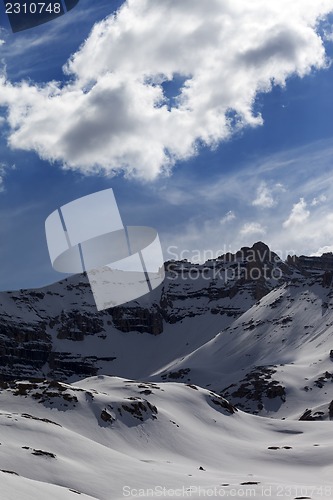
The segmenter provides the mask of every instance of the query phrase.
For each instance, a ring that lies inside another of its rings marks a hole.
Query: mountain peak
[[[261,241],[257,241],[259,242],[254,243],[252,247],[253,250],[258,251],[265,251],[270,252],[270,247],[269,249],[268,245]]]
[[[273,252],[268,246],[268,245],[261,241],[258,241],[251,247],[244,246],[234,254],[230,252],[227,253],[218,257],[218,260],[226,262],[241,261],[249,263],[254,261],[261,269],[262,265],[268,263],[272,264],[281,263],[281,260],[276,253]]]

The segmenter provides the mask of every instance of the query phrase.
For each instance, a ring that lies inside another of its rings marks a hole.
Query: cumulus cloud
[[[323,41],[317,30],[318,21],[333,10],[333,0],[250,0],[209,0],[209,5],[201,0],[127,0],[116,14],[96,24],[85,42],[65,65],[66,83],[48,82],[42,86],[29,82],[11,83],[3,77],[0,86],[0,104],[8,107],[9,143],[11,147],[36,151],[42,158],[63,163],[65,167],[79,170],[84,173],[101,172],[111,175],[119,171],[148,180],[169,172],[176,161],[187,159],[196,154],[200,144],[214,146],[242,127],[262,125],[262,118],[254,109],[254,102],[258,92],[267,92],[275,85],[285,85],[286,79],[293,75],[304,76],[314,68],[324,68],[326,63]],[[180,76],[183,82],[172,102],[167,99],[162,85]]]
[[[248,236],[256,234],[260,235],[261,234],[262,235],[266,233],[266,230],[260,223],[256,222],[252,222],[244,224],[240,231],[240,234],[244,236]]]
[[[290,214],[286,221],[285,222],[284,220],[283,227],[287,228],[298,225],[305,222],[309,217],[310,216],[310,212],[307,208],[307,204],[304,198],[300,198],[300,200],[298,203],[294,204]]]

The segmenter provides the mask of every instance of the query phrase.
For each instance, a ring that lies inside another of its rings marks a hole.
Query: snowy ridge
[[[172,373],[186,373],[186,380],[193,383],[200,383],[203,387],[207,386],[229,398],[234,404],[239,405],[247,411],[268,415],[297,418],[302,414],[304,409],[325,403],[326,407],[322,418],[328,418],[328,408],[333,398],[333,360],[330,354],[333,344],[333,302],[331,289],[322,288],[315,283],[309,286],[297,283],[275,289],[253,306],[214,338],[187,356],[159,372],[161,378],[168,379]],[[157,373],[153,379],[159,379]]]

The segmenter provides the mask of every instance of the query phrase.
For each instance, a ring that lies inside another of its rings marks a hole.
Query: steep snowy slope
[[[331,288],[324,288],[315,281],[311,283],[307,282],[289,283],[272,291],[215,337],[189,355],[161,370],[152,379],[186,378],[188,382],[200,384],[228,397],[233,403],[246,410],[264,415],[299,418],[305,410],[324,404],[320,418],[329,418],[329,407],[333,399],[333,360],[330,354],[333,344],[333,296]],[[333,419],[333,403],[330,416]]]
[[[221,496],[271,498],[286,497],[333,498],[332,470],[333,466],[333,439],[329,422],[289,422],[260,418],[237,411],[229,403],[210,391],[193,386],[176,383],[151,384],[101,376],[86,379],[74,384],[20,382],[2,389],[0,395],[0,465],[1,496],[7,500],[25,499],[66,498],[97,498],[103,500],[127,498],[137,498],[141,490],[141,498],[162,497],[157,493],[165,488],[164,498],[175,497],[175,490],[185,493],[181,497],[202,498],[205,494],[217,498]]]

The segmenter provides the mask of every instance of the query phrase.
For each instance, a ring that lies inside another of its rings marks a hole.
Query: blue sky
[[[64,203],[105,188],[113,188],[125,224],[153,226],[159,231],[166,259],[176,255],[199,260],[263,240],[284,258],[290,253],[322,253],[333,248],[332,164],[333,152],[332,33],[331,22],[332,2],[322,1],[315,7],[310,3],[305,16],[303,0],[290,7],[287,1],[273,2],[267,7],[259,0],[255,0],[244,14],[244,0],[227,1],[212,0],[211,18],[196,0],[191,5],[185,0],[181,8],[176,0],[115,2],[81,0],[79,6],[66,16],[37,28],[13,35],[3,28],[0,37],[4,42],[0,47],[4,78],[0,86],[1,122],[0,265],[0,290],[42,286],[63,277],[52,269],[45,240],[44,223],[47,216]],[[120,7],[118,18],[92,27]],[[259,32],[252,32],[255,21]],[[240,50],[238,36],[244,45]]]

